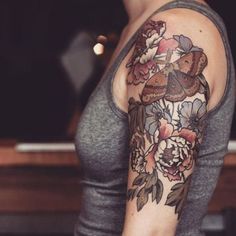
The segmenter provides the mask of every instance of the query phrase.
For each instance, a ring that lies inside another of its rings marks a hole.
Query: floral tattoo
[[[138,100],[130,96],[128,109],[130,129],[130,150],[131,170],[137,174],[132,183],[132,187],[128,189],[127,196],[128,200],[135,200],[137,204],[137,210],[140,211],[148,201],[156,201],[157,205],[161,200],[165,186],[163,184],[159,175],[174,183],[165,201],[165,204],[175,208],[175,213],[180,217],[187,194],[188,185],[190,184],[191,175],[189,171],[193,168],[202,138],[207,116],[207,104],[209,97],[209,87],[202,73],[207,64],[207,58],[202,49],[193,45],[191,39],[183,35],[175,35],[171,38],[165,38],[166,23],[162,21],[157,21],[149,20],[142,28],[139,33],[136,42],[133,54],[127,65],[129,72],[126,83],[130,86],[137,86],[141,87],[141,93]]]

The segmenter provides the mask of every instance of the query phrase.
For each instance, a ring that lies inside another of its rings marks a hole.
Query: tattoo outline
[[[202,73],[207,65],[207,57],[201,48],[194,46],[190,38],[183,35],[175,35],[171,38],[166,39],[164,35],[166,31],[166,23],[163,21],[157,21],[149,20],[139,32],[133,55],[127,65],[129,72],[127,83],[130,86],[143,86],[139,101],[130,96],[128,109],[130,129],[130,148],[131,168],[137,175],[127,193],[127,199],[132,200],[136,199],[137,211],[140,211],[148,201],[149,197],[158,204],[162,198],[164,187],[159,175],[160,173],[171,182],[179,182],[172,186],[171,191],[168,195],[164,204],[175,208],[175,213],[180,217],[187,194],[187,190],[190,183],[191,175],[185,176],[185,173],[193,167],[203,135],[207,113],[207,104],[209,97],[209,87]]]

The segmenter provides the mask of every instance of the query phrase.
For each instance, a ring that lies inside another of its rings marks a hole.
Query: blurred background
[[[118,40],[122,29],[128,21],[121,0],[20,0],[0,0],[0,150],[0,235],[72,235],[73,229],[80,207],[81,188],[79,182],[80,172],[79,161],[75,154],[73,141],[76,130],[77,123],[89,96],[101,77]],[[203,223],[203,229],[209,235],[236,235],[235,225],[236,219],[235,209],[236,205],[236,155],[231,151],[227,156],[220,180],[210,205],[208,214]],[[234,27],[236,17],[232,1],[209,0],[208,2],[223,18],[227,27],[234,57],[236,54],[236,33]],[[236,116],[234,118],[231,136],[231,140],[236,140]]]
[[[1,110],[0,123],[0,137],[12,139],[38,141],[68,139],[73,138],[73,133],[69,128],[74,114],[78,108],[82,110],[90,93],[100,78],[108,60],[119,38],[119,34],[126,23],[127,19],[121,0],[68,0],[46,0],[0,0],[0,61],[1,65],[0,70],[0,106]],[[235,42],[236,35],[233,31],[234,14],[231,6],[215,0],[210,2],[217,11],[222,15],[228,28],[230,41]],[[104,54],[96,56],[93,50],[94,45],[99,42],[98,35],[104,35],[106,39],[100,41],[105,44]],[[232,138],[236,138],[236,129],[232,129]],[[232,43],[233,53],[236,46]]]
[[[77,108],[83,108],[90,93],[100,78],[109,56],[116,44],[121,30],[127,20],[121,1],[113,1],[61,0],[57,1],[53,0],[44,1],[40,0],[0,0],[0,7],[0,57],[1,69],[0,103],[1,111],[0,122],[1,138],[16,138],[20,140],[41,141],[73,138],[68,133],[68,129],[72,117]],[[98,35],[104,35],[107,42],[105,55],[97,56],[93,50],[94,45],[98,42]]]

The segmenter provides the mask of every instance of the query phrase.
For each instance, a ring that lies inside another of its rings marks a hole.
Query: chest
[[[129,152],[129,131],[127,118],[121,118],[117,116],[114,105],[113,107],[110,101],[109,96],[107,96],[108,82],[108,78],[105,78],[104,82],[101,87],[97,88],[90,99],[80,119],[77,131],[76,140],[76,148],[81,164],[88,175],[90,179],[101,179],[104,181],[110,181],[108,172],[113,173],[118,171],[127,169]],[[107,171],[103,172],[105,168]]]

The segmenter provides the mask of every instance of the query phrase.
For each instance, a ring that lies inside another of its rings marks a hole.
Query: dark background
[[[100,62],[105,58],[100,57],[96,61],[97,65],[97,69],[89,79],[83,91],[87,92],[79,95],[74,88],[66,71],[61,62],[62,56],[78,33],[83,31],[88,33],[91,37],[92,43],[96,44],[96,37],[101,34],[118,36],[126,23],[127,19],[121,0],[46,0],[0,0],[0,112],[0,138],[7,138],[32,141],[69,139],[72,138],[67,132],[70,121],[77,108],[82,109],[85,104],[89,94],[100,78],[105,64]],[[234,24],[236,17],[232,1],[223,1],[213,0],[209,2],[214,9],[222,16],[228,29],[229,37],[231,42],[233,54],[236,54],[236,45],[234,44],[236,35],[234,28]],[[114,50],[116,39],[111,44],[107,43],[109,48]],[[236,139],[236,132],[232,132],[231,138]]]

